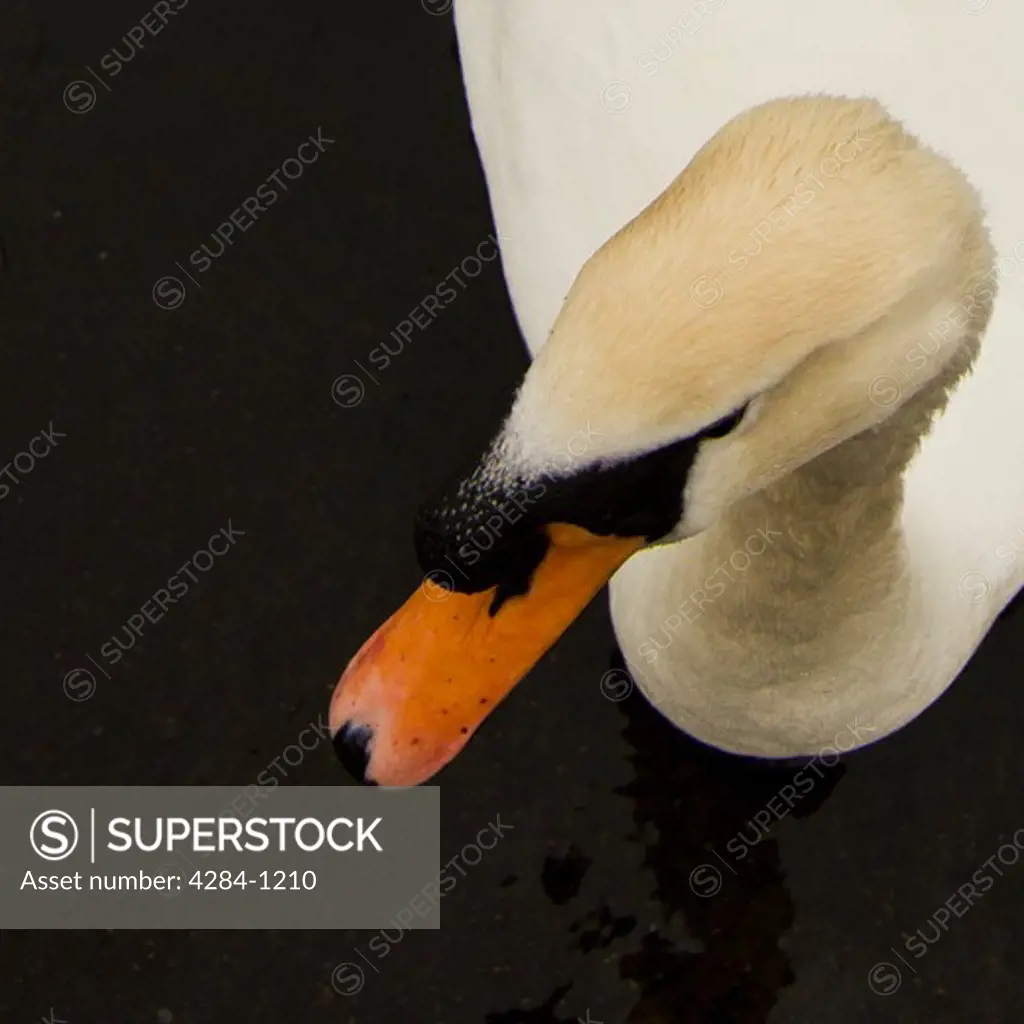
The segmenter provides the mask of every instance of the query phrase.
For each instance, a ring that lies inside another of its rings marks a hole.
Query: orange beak
[[[482,722],[561,635],[622,563],[646,544],[644,538],[601,537],[575,526],[556,524],[546,528],[550,543],[525,595],[508,598],[494,615],[489,614],[496,589],[465,595],[427,581],[368,640],[347,667],[333,694],[328,721],[337,751],[346,766],[365,781],[390,786],[410,786],[426,781],[459,753]]]

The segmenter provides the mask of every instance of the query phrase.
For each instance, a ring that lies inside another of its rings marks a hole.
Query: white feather
[[[863,713],[877,724],[860,742],[870,742],[906,723],[948,688],[998,613],[1024,584],[1024,195],[1019,181],[1024,162],[1024,5],[1006,0],[697,0],[688,6],[663,0],[457,0],[456,13],[467,92],[502,245],[505,272],[517,316],[531,354],[540,351],[576,273],[602,243],[657,196],[715,131],[740,112],[773,97],[813,93],[874,96],[915,135],[958,165],[983,195],[998,261],[1000,291],[975,370],[960,385],[905,475],[903,526],[913,574],[914,609],[907,625],[849,667],[844,699],[824,698],[812,679],[803,693],[710,693],[690,671],[685,634],[641,681],[647,693],[689,731],[726,749],[774,755],[814,750]],[[632,668],[643,673],[634,651],[652,623],[672,609],[685,556],[677,545],[648,551],[629,562],[612,583],[613,610],[619,639]],[[780,740],[775,725],[797,719],[814,724]]]

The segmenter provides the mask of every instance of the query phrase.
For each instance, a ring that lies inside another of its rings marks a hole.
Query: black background
[[[417,502],[489,437],[527,361],[495,262],[346,409],[332,400],[332,381],[350,372],[493,228],[461,89],[451,16],[432,16],[418,4],[190,3],[112,79],[99,64],[145,12],[120,0],[100,6],[6,0],[0,19],[0,343],[3,347],[0,459],[5,464],[50,424],[66,437],[1,502],[2,784],[249,784],[323,712],[339,672],[359,644],[419,581],[409,530]],[[442,932],[405,934],[352,997],[332,988],[334,966],[367,952],[367,932],[4,933],[0,938],[0,1012],[10,1021],[127,1022],[556,1022],[799,1021],[996,1022],[1022,1020],[1024,863],[1005,868],[988,893],[915,961],[902,946],[963,883],[1023,824],[1019,616],[1001,619],[952,692],[900,735],[829,771],[790,817],[724,874],[722,892],[702,899],[687,884],[780,788],[780,777],[701,750],[663,723],[636,694],[617,704],[601,697],[613,637],[600,599],[441,777],[445,860],[498,815],[513,829],[444,899]],[[117,663],[88,700],[70,700],[61,684],[228,520],[245,536]],[[151,291],[319,127],[335,143],[192,285],[179,309],[158,309]],[[349,785],[326,742],[287,771],[287,784]],[[61,95],[89,66],[107,80],[88,113],[69,112]],[[873,995],[867,974],[878,961],[896,962],[893,945],[911,962],[895,994]]]

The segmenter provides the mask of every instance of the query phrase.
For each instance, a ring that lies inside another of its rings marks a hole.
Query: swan
[[[360,779],[383,785],[417,785],[441,769],[609,579],[612,621],[627,666],[645,696],[681,730],[720,750],[774,760],[866,746],[907,725],[948,688],[1024,581],[1024,161],[1024,7],[996,0],[695,0],[689,8],[664,0],[457,0],[455,14],[468,101],[516,316],[534,359],[488,450],[422,507],[414,535],[425,584],[361,647],[331,697],[330,724],[340,758]]]

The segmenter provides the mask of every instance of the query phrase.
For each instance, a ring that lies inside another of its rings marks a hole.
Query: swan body
[[[641,689],[676,725],[709,744],[738,753],[776,758],[864,746],[907,724],[951,684],[1024,579],[1024,193],[1019,184],[1024,158],[1024,7],[985,0],[700,0],[687,9],[667,0],[456,0],[456,14],[465,83],[516,314],[534,362],[491,462],[539,467],[584,420],[606,460],[653,447],[747,402],[737,441],[705,440],[686,485],[686,513],[673,535],[626,560],[611,581],[612,618],[622,651]],[[736,343],[735,375],[695,393],[694,423],[634,411],[627,390],[653,409],[661,392],[631,385],[640,361],[685,390],[675,347],[640,342],[648,310],[663,306],[680,317],[679,354],[695,359],[684,325],[707,323]],[[813,149],[815,131],[834,130],[847,115],[889,136],[893,118],[934,154],[933,162],[907,163],[902,199],[888,198],[900,185],[884,151],[861,157],[844,134],[847,150]],[[807,212],[769,202],[743,209],[745,183],[778,166],[781,192],[792,200],[797,179],[816,194]],[[644,295],[644,276],[671,259],[686,270],[676,288]],[[726,137],[672,193],[666,187],[730,121]],[[667,242],[654,217],[668,218],[675,202],[688,220]],[[814,324],[848,334],[851,338],[818,350]],[[960,184],[954,166],[980,195],[988,235]],[[843,436],[831,408],[846,401],[857,436]],[[754,116],[748,112],[780,97],[817,97]],[[827,263],[839,251],[865,261],[846,283],[846,265]],[[757,388],[759,345],[770,333],[773,347],[763,355],[766,395]],[[869,103],[830,106],[825,97],[865,97],[882,104],[877,116]],[[988,265],[988,287],[964,276],[970,262]],[[773,442],[804,424],[813,441]],[[700,172],[703,205],[685,197]],[[594,254],[636,217],[606,256]],[[953,231],[960,249],[936,262]],[[662,193],[661,212],[638,216]],[[915,173],[923,175],[916,208]]]

